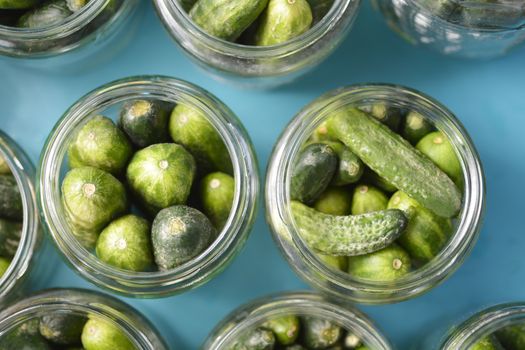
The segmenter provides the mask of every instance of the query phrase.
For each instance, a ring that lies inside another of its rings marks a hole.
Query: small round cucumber
[[[216,229],[220,231],[224,226],[228,220],[233,203],[235,191],[235,182],[234,178],[227,174],[219,172],[215,172],[208,175],[202,179],[200,188],[201,200],[204,212],[211,221]]]
[[[485,337],[469,348],[468,350],[507,350],[505,349],[504,349],[496,338],[497,337],[490,335],[492,336],[489,336]]]
[[[392,130],[397,132],[400,127],[402,119],[402,112],[399,108],[382,103],[376,103],[368,108],[364,108],[368,113],[381,122],[386,125]]]
[[[90,0],[66,0],[67,5],[68,9],[74,13],[81,10],[89,1]]]
[[[276,343],[275,334],[270,330],[262,328],[257,328],[244,336],[237,342],[233,346],[232,350],[274,350]]]
[[[85,317],[72,314],[57,313],[46,315],[40,318],[39,327],[40,334],[46,339],[51,342],[58,345],[74,345],[79,343],[84,325],[87,321]]]
[[[9,259],[5,258],[0,256],[0,280],[9,267],[11,262]]]
[[[136,348],[124,333],[116,326],[104,320],[97,318],[90,318],[86,323],[83,329],[81,339],[82,344],[85,350],[136,350]]]
[[[120,113],[119,125],[137,147],[142,148],[158,143],[163,143],[169,140],[168,130],[169,114],[164,105],[161,101],[147,100],[133,100],[124,104]]]
[[[258,30],[255,36],[255,42],[257,46],[271,46],[286,42],[308,31],[311,27],[313,19],[311,8],[306,0],[269,0],[266,10],[263,13],[260,21]]]
[[[186,203],[188,197],[191,189],[196,169],[195,162],[191,154],[181,146],[173,143],[166,144],[156,144],[143,149],[137,152],[133,157],[127,168],[127,178],[129,185],[134,192],[141,200],[150,205],[159,208],[164,208],[174,205]]]
[[[388,197],[380,190],[374,187],[366,185],[360,185],[355,188],[352,199],[351,213],[354,215],[358,215],[377,211],[386,210],[388,202]]]
[[[167,270],[172,269],[189,261],[197,256],[205,250],[217,235],[216,231],[207,217],[199,211],[190,207],[180,205],[167,208],[160,211],[153,222],[152,231],[152,235],[153,249],[156,263],[161,270]]]
[[[342,336],[343,332],[341,327],[328,320],[315,317],[302,317],[303,335],[303,344],[309,349],[324,349],[336,345]]]
[[[402,131],[402,136],[412,144],[414,145],[418,143],[424,136],[428,134],[434,130],[433,126],[427,119],[417,112],[412,111],[406,116]]]
[[[0,175],[10,175],[11,173],[10,167],[9,166],[7,162],[1,154],[0,156]]]
[[[147,271],[153,264],[153,256],[150,238],[150,225],[148,221],[135,215],[127,215],[112,222],[103,230],[98,238],[96,246],[96,255],[103,261],[113,266],[123,269],[133,271]]]
[[[321,141],[330,146],[336,153],[339,161],[336,173],[332,182],[336,186],[343,186],[355,183],[360,180],[363,174],[365,166],[362,162],[350,149],[339,142],[329,141]]]
[[[457,184],[460,182],[463,176],[462,168],[455,151],[452,145],[448,139],[443,133],[436,131],[427,135],[419,141],[416,147],[420,151],[427,156],[442,170]]]
[[[78,165],[95,167],[114,174],[120,174],[126,166],[132,154],[132,147],[126,136],[120,129],[116,127],[112,120],[103,116],[96,116],[85,124],[78,133],[75,139],[70,145],[68,153],[70,166]]]
[[[204,174],[217,170],[232,175],[233,171],[232,161],[230,155],[222,138],[218,132],[203,114],[199,111],[191,107],[180,104],[173,109],[170,119],[169,130],[172,138],[175,142],[184,146],[195,158],[200,173]]]
[[[262,328],[270,330],[273,332],[278,343],[282,345],[290,345],[294,343],[297,339],[299,335],[300,329],[300,321],[298,317],[294,315],[290,315],[277,318],[271,319],[263,323]]]
[[[0,175],[0,218],[2,218],[19,221],[23,220],[23,205],[21,195],[15,178],[9,175]]]
[[[66,0],[52,0],[43,3],[25,14],[18,20],[18,27],[25,28],[42,28],[55,25],[62,22],[72,15],[72,11],[68,8]]]
[[[0,0],[0,9],[9,9],[13,10],[16,9],[29,9],[38,4],[41,0]]]
[[[351,214],[351,198],[350,194],[345,188],[339,187],[331,187],[321,194],[319,198],[315,201],[314,206],[315,209],[320,212],[326,214],[338,216],[343,216]]]
[[[301,201],[306,204],[313,203],[327,188],[332,181],[336,172],[338,161],[335,151],[326,144],[316,143],[305,147],[298,156],[292,173],[290,193],[292,199]]]
[[[343,271],[347,271],[348,265],[348,260],[346,256],[335,256],[327,255],[319,253],[316,253],[316,255],[324,264],[329,266],[337,270]]]
[[[349,265],[348,272],[354,277],[373,281],[384,282],[396,280],[409,273],[411,268],[411,259],[407,252],[400,247],[394,244],[382,250],[370,254],[359,256],[349,257]]]
[[[525,325],[524,323],[516,325],[508,326],[501,329],[496,332],[496,336],[499,341],[505,350],[520,350],[525,349]]]

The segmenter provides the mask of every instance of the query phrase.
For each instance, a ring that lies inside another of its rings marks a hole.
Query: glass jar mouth
[[[38,195],[41,214],[46,223],[47,229],[59,249],[81,275],[94,283],[126,295],[146,296],[151,295],[160,296],[172,294],[178,290],[188,289],[206,282],[205,278],[219,269],[238,251],[245,241],[254,219],[258,194],[258,177],[257,162],[247,134],[242,126],[231,110],[208,92],[184,81],[162,76],[138,76],[115,81],[94,90],[83,97],[67,110],[55,126],[48,139],[41,157],[38,184]],[[96,113],[116,104],[134,98],[151,98],[173,102],[183,102],[203,111],[211,123],[222,137],[232,159],[235,182],[235,196],[229,219],[216,241],[196,258],[172,270],[153,272],[132,272],[116,268],[104,263],[80,244],[76,237],[70,232],[68,223],[61,213],[60,186],[59,182],[61,166],[69,143],[77,129]]]
[[[225,349],[241,336],[243,332],[256,327],[269,318],[293,314],[302,315],[311,315],[327,319],[337,323],[344,328],[350,330],[364,342],[372,348],[380,350],[391,350],[392,346],[370,319],[360,311],[337,299],[327,299],[313,292],[291,292],[276,294],[257,299],[236,309],[214,328],[211,334],[221,334],[215,338],[209,338],[203,348],[207,350]]]
[[[288,260],[292,261],[293,252],[288,251],[282,240],[288,240],[299,252],[297,258],[305,265],[294,269],[305,279],[316,287],[333,294],[360,302],[372,304],[401,301],[423,293],[446,279],[452,272],[456,270],[472,249],[478,235],[484,210],[485,196],[485,182],[482,167],[476,150],[465,129],[452,113],[440,103],[418,91],[397,85],[381,84],[361,84],[338,89],[328,93],[313,101],[297,114],[283,132],[275,147],[268,168],[266,187],[266,202],[267,218],[273,231],[275,240],[283,251]],[[455,148],[464,172],[465,187],[463,203],[455,232],[449,242],[431,262],[395,282],[378,282],[352,278],[349,274],[334,270],[323,263],[310,249],[298,233],[291,211],[289,191],[293,162],[301,146],[318,125],[332,112],[349,104],[368,104],[387,101],[395,106],[404,108],[408,107],[430,118],[439,130],[445,133]],[[325,286],[318,276],[323,276],[328,280]],[[314,271],[313,277],[305,273],[305,269]]]
[[[157,11],[159,15],[163,20],[165,24],[172,20],[180,23],[180,27],[193,37],[204,46],[213,48],[225,55],[241,59],[260,59],[287,56],[303,50],[311,46],[323,37],[339,22],[346,16],[347,11],[356,4],[353,15],[356,15],[361,0],[336,0],[327,14],[309,30],[301,35],[281,44],[270,46],[256,46],[244,45],[231,42],[212,36],[204,31],[192,21],[178,0],[154,0]]]
[[[28,270],[36,248],[40,242],[40,235],[39,218],[33,181],[35,171],[31,164],[30,160],[20,147],[9,137],[4,132],[0,130],[0,154],[6,161],[18,186],[22,200],[23,208],[22,233],[17,251],[4,275],[0,277],[0,300],[8,296],[15,286],[18,280],[21,276],[25,275]]]

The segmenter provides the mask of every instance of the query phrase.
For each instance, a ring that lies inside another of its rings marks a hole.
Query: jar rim
[[[334,90],[323,95],[310,103],[295,116],[285,129],[276,144],[268,167],[265,196],[267,215],[267,219],[272,229],[274,239],[289,262],[300,276],[313,286],[331,294],[363,303],[378,304],[402,301],[423,293],[442,282],[456,270],[472,249],[479,233],[485,205],[485,180],[479,156],[467,132],[457,118],[444,106],[432,98],[416,90],[393,84],[381,84],[375,83],[353,85]],[[385,101],[398,103],[417,111],[433,120],[439,130],[445,133],[455,148],[464,172],[465,187],[463,203],[455,233],[447,244],[435,258],[424,266],[402,278],[393,282],[378,282],[352,278],[349,274],[335,270],[325,265],[311,250],[298,233],[291,213],[289,191],[292,162],[307,137],[324,118],[333,111],[349,104],[369,103]],[[298,256],[293,257],[293,252],[288,251],[283,239],[287,239],[298,252]],[[299,262],[304,265],[299,268],[294,265]],[[311,277],[306,270],[314,271]],[[319,276],[323,276],[327,281],[321,281]]]
[[[60,251],[64,254],[68,261],[81,276],[98,285],[128,296],[167,296],[202,284],[225,267],[224,265],[232,259],[244,244],[254,221],[257,204],[259,179],[257,161],[248,135],[241,123],[231,110],[213,95],[203,89],[185,81],[165,76],[135,76],[114,81],[95,89],[81,98],[67,110],[54,127],[47,140],[42,153],[38,176],[38,195],[41,214],[46,223],[45,227]],[[102,110],[125,100],[140,98],[156,98],[173,102],[182,101],[202,110],[222,138],[230,154],[234,170],[235,186],[234,202],[227,223],[217,239],[199,256],[172,270],[152,272],[135,272],[119,269],[104,263],[80,244],[70,231],[67,222],[61,213],[59,174],[68,143],[81,123],[88,121],[96,110]]]

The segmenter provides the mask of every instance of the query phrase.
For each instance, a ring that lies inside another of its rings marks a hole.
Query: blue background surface
[[[0,127],[24,147],[36,164],[47,135],[64,110],[85,93],[100,85],[121,77],[140,74],[161,74],[175,76],[202,86],[218,96],[241,118],[252,137],[263,173],[273,145],[283,128],[301,107],[328,90],[358,82],[388,82],[406,85],[430,94],[452,109],[465,125],[478,148],[485,167],[488,189],[486,218],[480,239],[472,255],[452,278],[422,297],[395,305],[362,307],[380,326],[398,349],[407,349],[440,326],[452,324],[469,313],[496,302],[525,300],[525,225],[523,204],[525,171],[525,47],[504,58],[488,62],[476,62],[447,58],[409,45],[389,30],[379,14],[365,1],[353,30],[338,50],[316,70],[293,84],[266,92],[246,90],[220,84],[199,70],[179,50],[162,27],[150,4],[144,7],[145,12],[134,42],[118,54],[111,63],[81,74],[70,75],[31,71],[0,62]],[[172,348],[196,349],[219,320],[242,303],[271,292],[307,288],[290,269],[274,245],[261,210],[255,227],[244,251],[223,274],[203,287],[183,295],[157,300],[126,300],[140,310],[156,325]],[[47,284],[50,288],[74,286],[94,288],[62,263]]]

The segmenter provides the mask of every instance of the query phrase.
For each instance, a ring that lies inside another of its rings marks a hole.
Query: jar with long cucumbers
[[[480,228],[484,204],[484,179],[479,157],[466,131],[450,111],[432,99],[416,91],[393,85],[358,85],[330,92],[305,107],[290,123],[277,143],[268,169],[266,189],[267,217],[274,233],[274,238],[297,273],[314,287],[341,297],[364,303],[389,303],[408,299],[427,291],[441,282],[457,268],[472,248]]]

